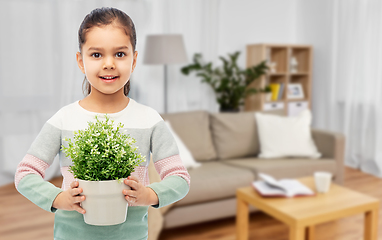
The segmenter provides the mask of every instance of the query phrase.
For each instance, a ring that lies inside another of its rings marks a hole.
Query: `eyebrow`
[[[90,47],[88,50],[88,51],[92,50],[96,50],[97,51],[103,50],[103,48]],[[117,47],[113,49],[115,50],[128,49],[128,47],[126,46],[120,46],[122,47]]]

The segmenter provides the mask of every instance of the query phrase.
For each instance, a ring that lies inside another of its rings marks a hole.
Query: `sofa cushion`
[[[178,147],[180,157],[184,165],[187,169],[195,168],[201,166],[201,163],[195,161],[195,160],[191,153],[180,138],[177,134],[173,129],[170,123],[166,119],[165,123],[168,128],[173,136]]]
[[[259,155],[260,158],[274,158],[297,157],[313,158],[317,159],[321,156],[316,147],[311,135],[311,126],[312,116],[309,109],[306,109],[297,116],[290,117],[282,116],[276,116],[271,114],[255,113],[256,121],[259,131],[260,147],[261,151]]]
[[[173,129],[184,143],[190,151],[195,160],[200,161],[206,161],[216,159],[216,154],[212,140],[211,136],[209,120],[209,115],[207,111],[193,111],[191,112],[186,112],[166,114],[162,114],[163,119],[169,121]]]
[[[333,159],[319,159],[301,158],[295,159],[291,158],[283,159],[272,159],[247,158],[243,159],[236,159],[221,161],[223,163],[232,166],[241,167],[244,169],[248,169],[252,170],[258,180],[258,173],[260,172],[268,174],[278,179],[283,178],[296,178],[308,176],[313,176],[314,171],[327,171],[332,173],[336,177],[335,175],[337,171],[337,162]]]
[[[249,186],[254,179],[254,174],[250,170],[231,166],[224,164],[219,161],[204,162],[200,167],[188,171],[191,177],[191,183],[189,193],[181,200],[174,205],[179,206],[204,202],[218,200],[235,196],[237,187]]]
[[[210,115],[211,123],[211,131],[217,154],[219,159],[226,159],[253,156],[257,155],[259,152],[259,141],[254,113],[255,112],[242,112],[238,113],[216,113]]]

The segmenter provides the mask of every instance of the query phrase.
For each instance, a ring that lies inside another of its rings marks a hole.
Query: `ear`
[[[132,68],[132,74],[136,66],[137,61],[138,51],[135,51],[134,54]]]
[[[85,74],[84,63],[83,64],[82,54],[79,52],[76,53],[76,58],[78,66],[83,73]]]

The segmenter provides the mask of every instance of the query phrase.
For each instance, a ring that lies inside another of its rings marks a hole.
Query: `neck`
[[[113,94],[104,94],[95,90],[94,92],[93,88],[91,92],[87,97],[80,101],[80,105],[87,110],[95,112],[104,113],[113,113],[118,112],[122,110],[127,106],[129,102],[129,98],[124,95],[123,89]]]

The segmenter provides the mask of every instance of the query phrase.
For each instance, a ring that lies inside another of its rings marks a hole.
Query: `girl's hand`
[[[58,194],[52,205],[52,207],[59,209],[70,211],[74,210],[82,214],[86,212],[80,205],[80,201],[81,202],[85,200],[85,196],[79,196],[79,194],[83,192],[82,188],[78,188],[79,184],[77,181],[73,181],[70,185],[70,189],[69,189]]]
[[[133,176],[129,176],[128,178],[124,180],[125,184],[131,187],[131,190],[123,190],[123,194],[125,195],[125,199],[131,204],[135,206],[142,206],[157,205],[159,202],[158,198],[155,192],[150,188],[146,187],[142,184],[139,181],[137,177]]]

